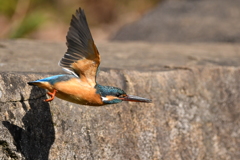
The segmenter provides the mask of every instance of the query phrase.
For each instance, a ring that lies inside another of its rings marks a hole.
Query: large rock
[[[206,43],[182,43],[178,44],[170,43],[154,43],[132,42],[112,42],[110,43],[103,43],[97,44],[101,57],[101,69],[107,68],[122,69],[131,69],[144,71],[163,70],[176,66],[194,66],[198,65],[211,66],[240,66],[240,46],[237,44],[215,43],[208,44]],[[64,43],[53,43],[40,41],[20,40],[6,40],[4,41],[0,41],[0,71],[28,72],[43,73],[62,73],[61,68],[57,64],[67,49]]]
[[[133,54],[134,48],[136,49],[135,53],[149,53],[144,56],[135,54],[137,60],[141,59],[146,65],[146,69],[133,70],[129,64],[119,66],[132,70],[112,69],[106,69],[99,73],[98,81],[100,84],[116,86],[124,89],[127,93],[152,99],[154,103],[130,103],[124,102],[119,104],[100,107],[94,107],[78,105],[57,99],[50,103],[43,102],[46,97],[45,91],[36,87],[28,86],[26,82],[55,74],[60,71],[50,68],[51,75],[40,67],[51,66],[50,62],[52,58],[60,55],[53,55],[54,50],[59,50],[62,45],[45,43],[51,56],[46,60],[39,54],[34,62],[35,53],[45,53],[46,48],[30,49],[37,45],[42,45],[41,42],[29,42],[28,47],[16,50],[9,44],[25,45],[27,41],[2,42],[4,52],[10,50],[13,56],[9,61],[10,65],[14,66],[12,63],[14,58],[24,60],[25,64],[15,60],[17,66],[14,72],[0,72],[0,158],[5,159],[107,159],[165,159],[169,160],[184,159],[211,159],[220,160],[240,158],[240,101],[240,89],[239,46],[218,44],[208,46],[201,43],[202,51],[196,45],[152,45],[148,44],[142,45],[137,44],[113,43],[114,48],[103,47],[112,44],[102,44],[98,47],[106,52],[102,54],[102,61],[112,60],[112,56],[108,59],[106,55],[111,55],[120,59],[114,59],[115,66],[121,62],[134,61],[126,57]],[[158,52],[161,48],[155,51],[159,46],[163,47],[170,57],[171,53],[178,57],[166,58],[171,65],[152,69],[153,65],[161,66],[161,58],[165,57]],[[31,70],[39,73],[21,72],[21,67],[26,69],[23,65],[31,66],[27,63],[28,57],[35,66],[42,63],[46,66],[39,65],[40,68]],[[194,62],[200,61],[209,63],[189,63],[195,58],[186,58],[190,52],[192,57],[197,57]],[[229,53],[230,58],[225,60],[224,52]],[[117,48],[122,55],[116,54]],[[152,63],[147,59],[152,56]],[[14,54],[18,51],[23,55]],[[184,66],[183,61],[189,65]],[[35,62],[40,59],[44,61]],[[25,56],[29,54],[33,57]],[[1,64],[6,62],[1,60]],[[206,53],[202,55],[197,53]],[[175,60],[177,65],[173,64]],[[4,55],[1,51],[0,55]]]
[[[130,40],[135,40],[158,42],[240,42],[240,20],[240,1],[238,0],[171,0],[167,0],[162,2],[154,9],[145,15],[139,20],[131,24],[125,26],[121,29],[113,36],[112,40],[119,40],[123,41]]]

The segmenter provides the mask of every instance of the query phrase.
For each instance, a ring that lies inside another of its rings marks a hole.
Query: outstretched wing
[[[80,77],[81,81],[84,82],[88,83],[90,86],[94,87],[96,83],[96,75],[100,61],[100,56],[98,51],[95,45],[90,31],[88,25],[84,11],[80,8],[76,11],[76,14],[72,16],[72,20],[71,21],[69,30],[66,37],[67,41],[67,47],[68,47],[67,51],[59,63],[59,66],[63,67],[64,70]]]

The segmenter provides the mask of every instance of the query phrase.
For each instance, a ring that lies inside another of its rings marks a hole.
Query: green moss
[[[2,14],[8,17],[10,17],[14,14],[17,2],[19,1],[17,0],[0,0],[0,14]]]
[[[18,27],[11,33],[9,37],[12,38],[19,38],[24,37],[28,34],[34,31],[43,23],[45,19],[43,15],[43,14],[36,12],[33,13],[28,15],[27,15],[22,22],[23,23],[20,23]]]

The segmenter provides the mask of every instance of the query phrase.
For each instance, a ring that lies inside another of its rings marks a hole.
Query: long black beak
[[[131,95],[128,95],[121,100],[126,101],[140,102],[151,103],[152,101],[152,100],[140,97]]]

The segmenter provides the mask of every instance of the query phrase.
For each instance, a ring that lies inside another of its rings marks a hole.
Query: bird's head
[[[100,94],[101,97],[104,104],[113,104],[118,103],[124,101],[142,102],[150,103],[152,101],[149,99],[144,98],[140,97],[131,95],[127,95],[123,90],[116,87],[106,86],[96,85],[97,93]]]

